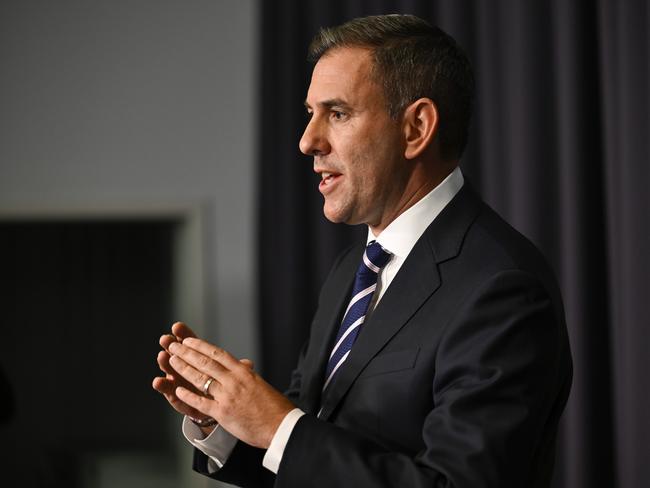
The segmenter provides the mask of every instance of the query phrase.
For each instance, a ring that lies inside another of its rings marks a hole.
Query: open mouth
[[[314,168],[314,171],[320,175],[321,179],[319,186],[319,190],[324,196],[333,191],[336,187],[339,181],[342,180],[343,175],[339,173],[329,170],[329,171],[322,168]]]
[[[320,174],[322,178],[321,182],[321,186],[325,186],[329,185],[334,182],[334,180],[338,178],[341,175],[337,173],[324,172]]]

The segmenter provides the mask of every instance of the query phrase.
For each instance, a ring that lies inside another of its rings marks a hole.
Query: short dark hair
[[[472,110],[474,91],[474,78],[469,60],[453,38],[440,29],[415,16],[391,14],[358,18],[336,27],[322,28],[314,38],[309,48],[309,60],[315,63],[330,50],[341,47],[364,47],[373,51],[373,77],[383,87],[389,115],[396,119],[409,104],[422,97],[430,98],[437,107],[440,119],[439,132],[440,151],[443,159],[452,160],[460,158],[466,146]]]

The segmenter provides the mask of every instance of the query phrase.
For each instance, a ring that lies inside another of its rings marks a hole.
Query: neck
[[[449,163],[445,163],[425,165],[421,164],[417,166],[406,183],[397,201],[396,205],[393,205],[389,211],[383,213],[382,217],[378,223],[368,223],[371,233],[376,237],[392,222],[404,212],[414,205],[435,188],[455,169],[458,164],[457,160]]]

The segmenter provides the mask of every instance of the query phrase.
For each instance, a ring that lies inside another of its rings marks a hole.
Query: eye
[[[333,110],[331,113],[331,117],[336,120],[339,121],[344,120],[347,116],[348,115],[344,112],[336,110]]]

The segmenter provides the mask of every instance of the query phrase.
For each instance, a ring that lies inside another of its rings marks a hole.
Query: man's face
[[[303,153],[314,157],[314,171],[322,175],[319,189],[324,197],[324,214],[331,221],[352,224],[366,223],[376,231],[380,231],[397,216],[408,176],[408,163],[404,157],[404,144],[400,124],[389,117],[382,88],[371,78],[372,58],[369,50],[360,48],[337,48],[325,54],[315,66],[305,104],[310,115],[310,120],[300,141],[300,149]]]

